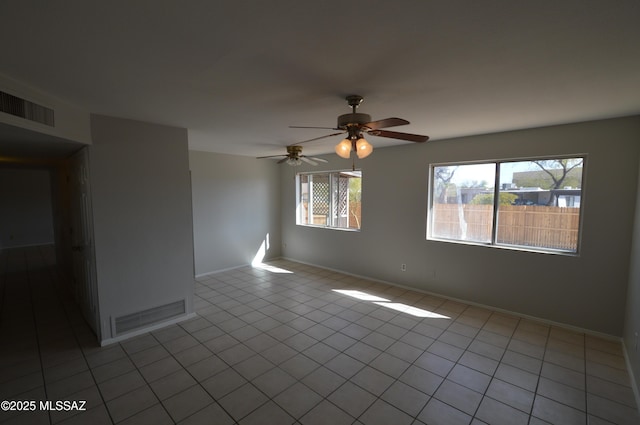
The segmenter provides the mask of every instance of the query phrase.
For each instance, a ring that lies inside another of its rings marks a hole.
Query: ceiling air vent
[[[181,300],[175,302],[127,315],[115,318],[114,325],[115,335],[118,335],[177,317],[185,313],[185,300]]]
[[[0,91],[0,111],[32,121],[53,127],[55,126],[54,119],[54,110],[10,94]]]

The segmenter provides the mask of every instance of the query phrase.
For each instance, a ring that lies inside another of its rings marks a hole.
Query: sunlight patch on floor
[[[416,307],[401,303],[392,302],[388,299],[364,292],[356,290],[340,289],[333,289],[332,291],[364,301],[370,301],[377,305],[414,316],[416,317],[425,318],[450,319],[450,317]]]
[[[355,290],[345,290],[333,289],[334,292],[336,292],[365,301],[380,302],[389,302],[390,300],[370,294],[361,291]]]
[[[265,237],[257,251],[251,263],[251,267],[257,268],[274,273],[281,273],[292,274],[293,272],[279,267],[263,263],[266,254],[270,247],[270,236],[268,232]]]
[[[401,303],[381,302],[373,302],[375,304],[398,311],[412,315],[417,317],[426,318],[451,319],[450,317],[426,310],[405,304]]]
[[[293,274],[293,272],[282,268],[264,263],[260,263],[254,264],[252,262],[252,267],[257,268],[274,273],[287,274]]]

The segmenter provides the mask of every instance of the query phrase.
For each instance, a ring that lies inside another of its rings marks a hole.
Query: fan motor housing
[[[350,113],[348,114],[344,114],[339,116],[337,121],[337,127],[341,129],[345,129],[352,125],[362,125],[371,122],[371,117],[369,114],[359,113]]]
[[[287,146],[287,150],[288,154],[292,154],[292,155],[296,156],[302,153],[302,146],[290,145],[292,146]]]

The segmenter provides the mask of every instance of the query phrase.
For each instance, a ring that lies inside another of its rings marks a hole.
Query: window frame
[[[329,224],[315,224],[311,222],[307,223],[303,222],[302,217],[302,211],[300,211],[302,203],[301,182],[301,176],[326,175],[329,183],[328,192],[329,202],[328,206],[329,210],[328,217],[331,222],[337,207],[334,201],[333,190],[334,180],[333,176],[339,176],[344,173],[359,173],[361,182],[363,177],[363,173],[361,169],[340,169],[338,170],[306,171],[296,173],[295,177],[296,195],[296,209],[295,213],[296,219],[296,225],[315,228],[328,229],[351,232],[360,232],[362,228],[361,221],[359,227],[345,227]],[[348,213],[349,209],[347,206],[347,225],[349,222]],[[313,210],[309,207],[309,214]],[[347,190],[347,199],[350,196]],[[359,203],[362,204],[362,199]]]
[[[506,158],[495,160],[460,161],[452,162],[442,162],[429,164],[426,233],[426,240],[431,241],[454,243],[520,251],[580,257],[584,211],[586,172],[588,156],[585,152],[577,154],[541,156],[518,158]],[[500,166],[503,164],[520,162],[550,160],[561,160],[564,159],[582,159],[582,164],[580,192],[580,200],[576,248],[575,250],[531,246],[502,243],[498,242],[498,237],[500,194]],[[492,220],[491,237],[489,242],[466,240],[437,236],[433,236],[433,208],[435,197],[435,178],[434,174],[436,167],[474,165],[485,165],[487,164],[495,166],[493,186]]]

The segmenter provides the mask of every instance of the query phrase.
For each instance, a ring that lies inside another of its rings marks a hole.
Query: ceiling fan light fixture
[[[351,140],[347,139],[345,139],[338,143],[335,147],[335,151],[337,155],[343,158],[347,159],[351,156],[350,155],[352,144]]]
[[[288,165],[293,166],[299,166],[303,163],[302,162],[299,158],[288,158],[287,161],[286,161]]]
[[[356,142],[356,153],[359,159],[363,159],[370,155],[373,151],[373,146],[363,138],[359,138]]]
[[[425,142],[430,138],[427,136],[386,130],[386,128],[410,124],[410,122],[401,118],[393,117],[372,121],[370,115],[356,112],[357,108],[363,100],[363,97],[359,95],[350,95],[346,97],[348,105],[352,108],[352,113],[339,115],[336,127],[325,127],[291,126],[291,128],[308,128],[340,130],[338,133],[334,133],[306,140],[298,143],[299,144],[310,142],[347,133],[347,138],[343,140],[335,146],[335,153],[342,158],[349,159],[351,155],[353,149],[360,160],[367,157],[373,152],[373,146],[363,138],[363,135],[369,135],[412,142],[421,143]]]

